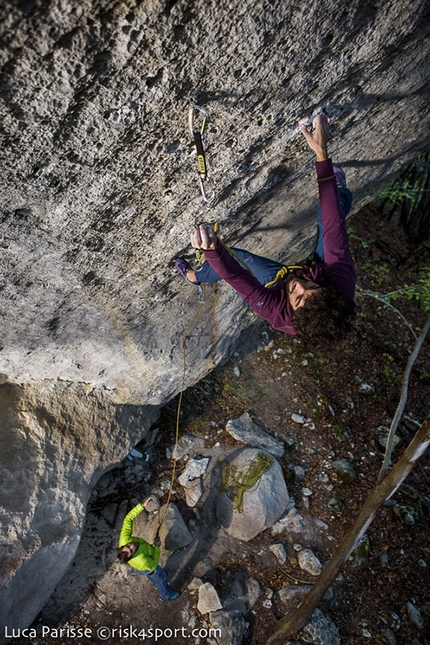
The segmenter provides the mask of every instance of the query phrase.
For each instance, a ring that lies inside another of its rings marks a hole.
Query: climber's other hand
[[[299,124],[299,128],[305,137],[310,148],[316,153],[317,161],[323,161],[328,159],[327,146],[329,124],[330,120],[324,113],[320,113],[315,118],[313,122],[314,129],[311,131],[303,124]]]
[[[191,234],[191,244],[194,248],[202,250],[213,250],[216,248],[218,240],[216,234],[212,225],[201,224],[199,227],[194,230]]]

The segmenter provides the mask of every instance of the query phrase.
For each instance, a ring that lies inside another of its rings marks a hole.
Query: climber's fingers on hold
[[[304,124],[299,124],[299,128],[303,135],[304,135],[308,142],[311,141],[312,141],[312,134],[307,128]]]
[[[213,227],[214,226],[202,224],[191,233],[191,245],[195,248],[203,250],[210,250],[215,248],[217,239]]]
[[[323,113],[320,113],[314,118],[313,123],[313,129],[309,129],[304,123],[299,124],[299,128],[309,143],[318,140],[322,137],[327,138],[330,121],[329,117]]]
[[[330,119],[323,113],[319,113],[315,118],[313,122],[314,128],[314,132],[320,134],[324,133],[326,137],[329,129]]]

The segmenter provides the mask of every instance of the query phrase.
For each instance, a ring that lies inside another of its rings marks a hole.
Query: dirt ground
[[[323,563],[329,560],[343,534],[352,523],[378,476],[383,450],[378,439],[382,428],[389,428],[399,402],[403,373],[415,339],[399,314],[372,297],[357,296],[358,313],[354,331],[342,345],[329,353],[310,352],[293,338],[273,331],[265,322],[258,322],[246,333],[230,361],[183,394],[180,434],[189,433],[200,441],[201,454],[211,454],[214,464],[222,455],[241,446],[224,430],[226,422],[248,412],[257,424],[279,439],[287,439],[285,455],[280,460],[289,491],[301,514],[318,518],[328,524],[330,539],[321,542],[317,555]],[[119,465],[93,496],[85,532],[76,560],[34,625],[90,628],[93,634],[101,625],[112,629],[131,624],[140,628],[172,629],[158,638],[160,643],[207,643],[208,616],[201,616],[196,609],[197,595],[186,586],[195,575],[213,584],[222,598],[231,573],[258,580],[263,591],[248,616],[244,645],[265,644],[279,615],[276,603],[267,603],[268,588],[275,592],[287,584],[311,582],[309,574],[298,568],[294,550],[284,535],[288,561],[281,567],[267,547],[278,540],[267,530],[246,544],[233,539],[221,531],[214,533],[214,512],[210,494],[192,510],[186,506],[181,486],[175,487],[173,499],[194,531],[192,548],[168,557],[166,566],[173,588],[183,591],[178,601],[161,604],[152,587],[138,575],[128,575],[114,559],[120,513],[117,507],[123,499],[137,499],[155,485],[161,490],[171,476],[172,461],[165,456],[174,439],[177,400],[173,400],[164,410],[156,425],[159,430],[148,461],[137,469],[130,462]],[[370,549],[364,564],[352,555],[337,586],[336,603],[324,608],[339,630],[342,644],[389,643],[383,630],[392,629],[398,645],[430,644],[430,544],[429,505],[430,459],[428,451],[387,506],[381,508],[367,533]],[[416,281],[420,267],[429,266],[430,246],[410,246],[394,218],[388,223],[374,207],[367,207],[348,220],[352,249],[357,266],[359,288],[386,294]],[[404,417],[397,432],[403,443],[394,453],[395,461],[429,413],[430,355],[428,339],[412,371]],[[120,631],[113,635],[78,639],[56,634],[31,640],[22,638],[13,642],[46,645],[57,643],[90,642],[124,643],[155,642],[155,636],[136,637]],[[422,328],[426,317],[415,300],[398,299],[393,304],[417,332]],[[352,464],[358,476],[352,484],[344,484],[332,469],[331,462],[345,458]],[[424,625],[418,629],[407,612],[407,602],[420,609]],[[305,416],[310,421],[304,426],[290,419],[293,413]],[[297,483],[293,466],[304,468],[304,479]],[[310,488],[309,509],[303,502],[302,487]],[[410,509],[406,522],[399,517],[403,505]],[[201,630],[191,637],[191,629]]]

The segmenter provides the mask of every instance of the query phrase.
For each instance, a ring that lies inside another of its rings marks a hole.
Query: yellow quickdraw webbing
[[[207,180],[207,172],[205,156],[202,137],[205,131],[209,114],[200,106],[196,105],[192,105],[189,109],[189,127],[191,136],[194,140],[196,146],[197,156],[197,161],[199,176],[200,187],[203,198],[205,202],[209,201],[206,195],[203,182]],[[193,117],[194,111],[198,111],[203,117],[200,129],[194,127],[194,121]]]

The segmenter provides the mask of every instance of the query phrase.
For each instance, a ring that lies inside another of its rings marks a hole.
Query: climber
[[[119,540],[118,559],[123,563],[127,563],[133,567],[140,574],[148,578],[156,588],[160,595],[160,600],[174,600],[179,597],[180,593],[172,590],[166,581],[166,572],[158,564],[160,553],[160,537],[155,538],[154,545],[151,545],[143,539],[138,537],[133,537],[133,521],[145,508],[150,512],[157,512],[159,505],[158,501],[154,496],[150,496],[142,503],[137,504],[124,518]]]
[[[254,310],[277,330],[297,335],[306,345],[322,349],[343,338],[350,329],[354,313],[355,269],[349,246],[345,220],[352,201],[352,194],[346,187],[345,175],[341,168],[333,166],[327,152],[327,144],[329,120],[324,113],[315,118],[313,131],[303,125],[299,126],[309,146],[316,154],[316,167],[320,204],[318,210],[318,238],[311,266],[287,267],[277,262],[233,247],[230,254],[218,237],[213,226],[202,224],[191,233],[191,246],[204,252],[205,262],[194,269],[182,258],[176,259],[176,268],[181,275],[193,284],[223,280],[229,283]],[[233,253],[246,263],[246,268],[235,258]]]

